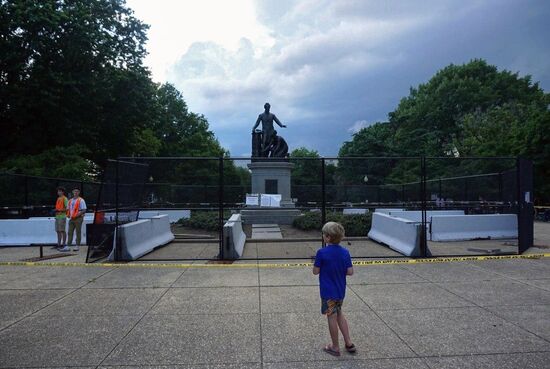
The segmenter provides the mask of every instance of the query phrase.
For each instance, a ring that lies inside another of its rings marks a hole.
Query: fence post
[[[117,156],[115,168],[115,231],[114,244],[115,242],[114,249],[114,260],[119,262],[120,258],[120,249],[119,234],[118,230],[119,226],[119,160]]]
[[[219,234],[219,259],[223,259],[224,255],[223,254],[223,226],[224,206],[223,202],[224,194],[224,160],[223,156],[220,156],[219,161],[219,177],[218,196],[219,194],[218,203],[218,212]]]
[[[422,257],[426,257],[428,253],[427,246],[427,233],[426,229],[427,225],[427,210],[426,195],[427,197],[426,190],[426,159],[423,155],[421,158],[421,199],[422,221],[420,239],[420,251]]]
[[[29,205],[29,198],[28,193],[29,189],[28,182],[28,177],[29,176],[25,175],[24,180],[24,186],[25,194],[24,198],[25,206],[27,209]]]
[[[322,200],[321,219],[322,227],[326,222],[326,194],[325,173],[325,158],[321,158],[321,167],[322,165],[321,172],[321,184]]]
[[[81,179],[80,188],[81,197],[84,197],[85,196],[84,189],[84,181],[82,180]]]

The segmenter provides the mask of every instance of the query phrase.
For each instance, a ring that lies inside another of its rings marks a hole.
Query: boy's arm
[[[318,250],[316,254],[314,263],[313,270],[312,271],[314,275],[318,275],[320,272],[321,261],[320,260],[320,250]]]
[[[349,255],[349,250],[348,252],[347,263],[346,263],[347,268],[346,273],[347,276],[352,276],[354,272],[353,267],[352,261],[351,259],[351,255]]]

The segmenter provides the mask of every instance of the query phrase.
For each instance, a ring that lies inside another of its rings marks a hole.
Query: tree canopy
[[[530,76],[521,77],[516,73],[498,69],[483,60],[475,59],[463,65],[450,65],[437,72],[428,82],[410,90],[410,95],[402,99],[395,110],[389,113],[389,121],[376,123],[357,132],[349,142],[345,142],[339,152],[339,156],[430,156],[453,157],[480,156],[523,156],[533,160],[535,167],[535,187],[538,196],[545,202],[550,201],[550,140],[550,94],[545,93],[537,83],[533,83]],[[393,167],[381,167],[374,170],[388,180],[411,180],[418,177],[418,164],[402,162]],[[433,175],[458,175],[458,168],[433,165],[430,169]],[[493,163],[493,170],[499,170],[498,163]],[[506,163],[499,163],[503,169]]]
[[[59,167],[66,167],[62,172],[80,172],[80,177],[104,165],[106,159],[121,156],[218,156],[226,153],[210,130],[206,117],[188,111],[186,104],[180,92],[171,84],[155,84],[143,64],[148,26],[136,18],[123,0],[72,1],[50,0],[0,0],[0,135],[4,138],[3,149],[0,153],[0,167],[14,171],[37,173],[33,168],[38,168],[52,156],[68,151],[71,155],[58,155]],[[52,162],[45,166],[50,176],[58,170]]]

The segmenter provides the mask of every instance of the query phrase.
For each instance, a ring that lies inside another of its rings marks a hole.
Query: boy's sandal
[[[323,352],[324,351],[329,354],[337,357],[341,355],[342,354],[338,351],[334,350],[332,346],[328,345],[327,345],[323,348]]]
[[[352,344],[349,346],[345,345],[345,348],[347,352],[351,354],[355,354],[357,352],[356,348],[354,344]]]

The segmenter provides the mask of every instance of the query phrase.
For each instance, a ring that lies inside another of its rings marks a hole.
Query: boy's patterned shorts
[[[329,316],[335,313],[336,313],[340,312],[342,308],[343,300],[329,299],[322,299],[321,309],[321,313],[326,315]]]

